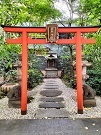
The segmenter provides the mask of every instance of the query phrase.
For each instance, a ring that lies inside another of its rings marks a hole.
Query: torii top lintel
[[[13,26],[6,26],[2,25],[3,29],[4,27],[5,32],[18,33],[24,33],[22,32],[31,33],[46,33],[46,27],[29,27]],[[58,27],[58,33],[78,33],[76,32],[84,33],[88,33],[97,32],[100,26],[90,26],[88,27]],[[46,41],[46,39],[33,39],[29,37],[28,36],[27,43],[30,44],[44,44],[48,43]],[[75,44],[76,42],[76,37],[75,37],[71,39],[58,39],[57,44]],[[22,37],[15,39],[7,39],[6,42],[12,44],[22,44]],[[89,44],[96,43],[96,40],[94,39],[87,39],[83,37],[81,37],[81,40],[82,44]]]
[[[35,33],[33,32],[37,32],[41,33],[41,32],[45,33],[46,31],[46,27],[29,27],[15,26],[9,26],[1,25],[1,27],[3,27],[6,32],[20,32],[24,31],[32,33],[31,32]],[[60,33],[64,33],[68,32],[69,33],[74,32],[74,33],[78,31],[79,31],[83,33],[96,32],[97,31],[99,27],[101,27],[101,26],[87,26],[89,27],[59,27],[58,32]]]

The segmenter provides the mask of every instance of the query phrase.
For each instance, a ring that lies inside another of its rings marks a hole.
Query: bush
[[[10,70],[14,70],[13,64],[17,62],[18,60],[18,55],[21,50],[21,47],[18,45],[12,45],[2,44],[4,45],[0,45],[0,75],[1,73],[4,77],[5,78],[7,74],[10,74],[11,76],[11,74]]]
[[[43,82],[43,78],[42,74],[39,70],[35,69],[29,69],[28,72],[29,77],[28,78],[28,88],[30,89],[35,87],[41,82]]]
[[[19,82],[17,80],[17,70],[9,70],[6,74],[6,78],[9,78],[9,82],[15,83]]]
[[[101,96],[101,70],[97,70],[96,68],[96,70],[92,69],[93,70],[88,70],[89,80],[88,78],[87,82],[96,92],[96,94]]]
[[[35,50],[31,49],[30,48],[28,58],[29,64],[29,68],[28,72],[29,76],[28,81],[28,88],[31,89],[35,87],[40,83],[43,82],[43,76],[40,70],[41,64],[41,59],[37,57],[34,53],[34,51]]]

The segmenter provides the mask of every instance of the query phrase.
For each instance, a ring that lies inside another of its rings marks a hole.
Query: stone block
[[[62,97],[43,97],[39,99],[39,101],[48,102],[59,102],[64,101],[64,98]]]
[[[54,97],[58,96],[62,94],[62,91],[54,90],[44,90],[39,93],[43,96],[50,97]]]
[[[84,107],[88,108],[91,107],[96,107],[96,99],[85,99],[83,102]]]
[[[39,104],[39,108],[58,108],[56,109],[64,108],[65,107],[64,103],[58,102],[44,102]]]
[[[49,109],[38,109],[36,112],[35,118],[68,118],[69,116],[69,114],[66,109],[55,109],[51,108],[53,109],[49,108],[51,109],[47,108]]]
[[[21,101],[16,100],[18,101],[14,100],[8,100],[8,104],[9,108],[21,108]]]
[[[58,87],[58,85],[56,84],[45,84],[45,87]]]

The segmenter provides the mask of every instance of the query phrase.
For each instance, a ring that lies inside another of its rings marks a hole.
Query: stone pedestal
[[[49,78],[53,78],[58,77],[58,70],[55,68],[47,68],[45,69],[46,73],[46,76],[45,77]]]
[[[19,100],[8,100],[8,104],[9,108],[21,108],[21,101]]]
[[[91,107],[96,107],[96,99],[85,99],[83,102],[84,107],[88,108]]]

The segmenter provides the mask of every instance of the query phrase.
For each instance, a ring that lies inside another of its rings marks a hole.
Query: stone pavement
[[[82,119],[74,119],[76,120],[68,119],[60,119],[55,118],[57,119],[43,119],[23,120],[0,120],[0,135],[101,135],[101,119],[88,119],[90,118]]]

